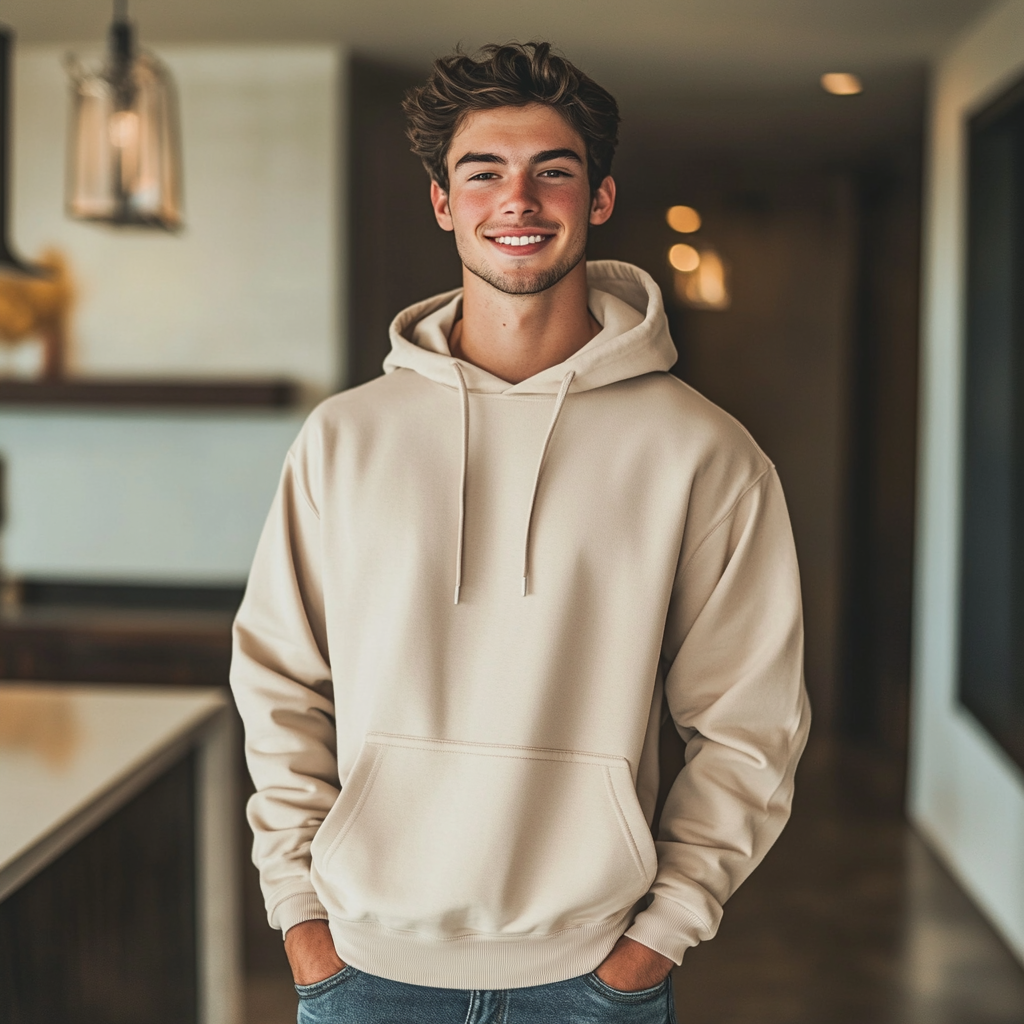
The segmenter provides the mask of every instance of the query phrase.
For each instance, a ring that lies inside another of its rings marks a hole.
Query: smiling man
[[[612,213],[615,196],[614,179],[606,175],[591,188],[585,142],[558,110],[549,105],[532,103],[474,111],[463,120],[451,141],[448,156],[451,167],[444,184],[433,178],[430,195],[439,226],[453,232],[465,272],[460,316],[447,339],[452,354],[514,385],[567,359],[600,332],[601,326],[589,310],[585,254],[589,224],[603,224]]]
[[[800,587],[788,516],[775,468],[737,423],[667,372],[676,359],[658,288],[638,267],[585,260],[588,229],[612,216],[618,112],[612,96],[544,44],[509,45],[443,58],[406,102],[410,139],[431,177],[431,202],[440,228],[453,233],[463,265],[463,288],[418,304],[395,318],[384,377],[326,401],[312,414],[289,453],[237,620],[232,678],[257,791],[248,808],[270,923],[281,930],[300,996],[299,1021],[365,1024],[662,1024],[675,1020],[669,970],[718,928],[724,902],[762,858],[786,822],[809,717],[803,684]],[[667,714],[686,745],[686,766],[671,780],[658,822],[659,731]]]

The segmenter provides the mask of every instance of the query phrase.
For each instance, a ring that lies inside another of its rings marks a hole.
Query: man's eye
[[[475,180],[489,180],[497,176],[492,172],[481,172],[477,174],[472,176],[468,180],[472,181]]]
[[[540,176],[559,177],[569,177],[570,175],[566,172],[560,169],[549,169],[542,171]]]

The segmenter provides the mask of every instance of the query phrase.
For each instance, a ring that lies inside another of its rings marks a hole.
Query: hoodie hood
[[[570,373],[572,393],[589,390],[648,373],[668,371],[679,358],[669,332],[660,290],[649,274],[631,264],[615,261],[592,261],[586,266],[589,289],[588,307],[603,329],[568,359],[514,385],[470,363],[451,356],[447,338],[461,311],[462,289],[447,292],[411,306],[398,315],[390,326],[391,350],[383,365],[387,374],[399,368],[408,368],[426,378],[450,387],[456,383],[456,365],[468,391],[498,394],[557,394]]]
[[[392,349],[383,366],[386,373],[405,367],[437,383],[459,389],[461,416],[461,442],[456,555],[454,571],[454,604],[459,604],[463,573],[466,520],[466,497],[470,436],[470,392],[509,395],[555,395],[552,416],[539,453],[524,530],[521,593],[524,598],[528,594],[532,523],[545,460],[568,393],[586,391],[653,372],[668,370],[677,361],[677,353],[670,336],[660,290],[649,275],[633,265],[614,261],[596,261],[588,264],[588,307],[603,329],[568,359],[514,385],[472,364],[451,356],[447,341],[461,309],[462,289],[448,292],[408,308],[393,321],[390,331]]]

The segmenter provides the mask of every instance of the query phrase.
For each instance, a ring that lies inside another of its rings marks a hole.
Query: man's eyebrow
[[[570,148],[562,148],[543,151],[535,155],[531,160],[531,164],[537,164],[553,160],[566,159],[573,160],[582,165],[583,162],[579,154]]]
[[[461,157],[455,165],[455,169],[467,163],[490,163],[503,164],[507,162],[501,157],[495,154],[485,153],[476,153],[470,152]]]
[[[583,161],[579,154],[570,148],[560,148],[543,151],[533,156],[530,162],[534,165],[554,160],[568,159],[582,165]],[[497,154],[487,153],[478,153],[470,152],[462,156],[455,164],[455,168],[471,163],[505,164],[506,160]]]

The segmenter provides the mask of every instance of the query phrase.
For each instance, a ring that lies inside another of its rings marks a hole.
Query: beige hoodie
[[[257,790],[248,807],[270,922],[283,930],[305,919],[328,918],[340,957],[360,969],[401,982],[458,988],[507,988],[560,981],[595,969],[623,932],[678,962],[687,948],[715,934],[725,900],[763,857],[788,819],[795,767],[810,723],[803,684],[800,585],[787,511],[774,467],[733,419],[666,372],[675,359],[658,289],[647,274],[623,263],[590,263],[590,309],[604,330],[567,361],[514,386],[450,355],[446,340],[462,300],[456,291],[414,306],[395,319],[385,376],[329,399],[313,412],[289,453],[236,622],[232,683],[245,726],[247,757]],[[664,705],[686,743],[686,765],[671,789],[655,842],[651,829],[658,786],[658,735]]]

